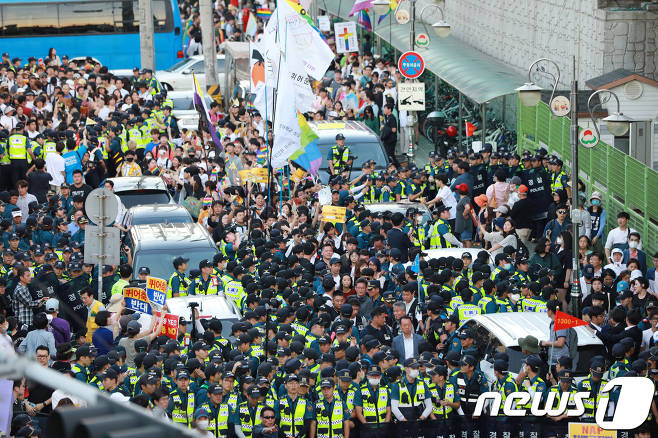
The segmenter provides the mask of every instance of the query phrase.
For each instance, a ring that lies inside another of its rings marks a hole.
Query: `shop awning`
[[[483,53],[452,36],[440,38],[431,33],[431,41],[429,47],[422,49],[417,49],[423,56],[427,69],[477,103],[484,103],[501,96],[514,93],[516,88],[522,85],[525,81],[525,76],[497,60]],[[398,25],[393,17],[387,17],[378,26],[373,19],[376,35],[387,41],[399,51],[404,52],[409,50],[409,25]],[[348,17],[353,5],[353,0],[319,0],[319,8],[325,10],[330,14],[351,21],[356,21],[356,16]],[[422,22],[416,21],[416,33],[425,32]],[[432,27],[428,26],[430,33]],[[445,17],[448,22],[450,17]]]

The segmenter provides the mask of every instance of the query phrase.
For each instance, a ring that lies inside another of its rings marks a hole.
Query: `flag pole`
[[[276,118],[276,112],[278,97],[279,81],[280,77],[281,61],[281,51],[279,48],[279,60],[277,74],[277,78],[276,85],[277,93],[273,93],[273,115],[272,119],[273,131]],[[272,171],[271,154],[268,149],[268,193],[271,187],[272,181]],[[280,27],[281,23],[279,17],[279,6],[277,0],[277,6],[276,10],[277,14],[277,28],[276,37],[277,43],[279,39]],[[271,206],[271,197],[268,197],[268,206]],[[267,102],[267,90],[266,92],[265,98]]]

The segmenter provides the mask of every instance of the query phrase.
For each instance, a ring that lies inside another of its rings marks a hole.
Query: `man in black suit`
[[[400,250],[401,256],[400,262],[405,264],[408,260],[408,252],[412,244],[408,235],[401,230],[401,226],[404,220],[404,216],[401,212],[396,212],[391,217],[393,228],[388,231],[386,236],[389,245],[391,249],[396,248]]]
[[[385,147],[387,155],[388,155],[390,160],[397,165],[397,161],[395,155],[395,147],[397,143],[397,121],[395,117],[392,113],[393,107],[389,102],[383,106],[384,120],[381,129],[381,140]]]

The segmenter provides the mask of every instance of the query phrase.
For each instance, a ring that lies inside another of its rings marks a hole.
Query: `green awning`
[[[483,53],[454,37],[440,38],[431,33],[431,42],[428,48],[416,50],[423,55],[427,69],[477,103],[484,103],[501,96],[514,93],[516,88],[522,85],[525,81],[525,76],[507,66],[494,58]],[[379,37],[388,42],[401,52],[409,51],[409,39],[410,25],[401,25],[396,23],[394,18],[386,17],[379,26],[373,21],[374,30]],[[319,7],[325,10],[330,14],[351,21],[356,21],[356,16],[348,17],[354,3],[353,0],[319,0]],[[416,21],[416,32],[425,32],[422,22]],[[432,27],[428,26],[430,33]],[[449,22],[449,16],[445,20]]]

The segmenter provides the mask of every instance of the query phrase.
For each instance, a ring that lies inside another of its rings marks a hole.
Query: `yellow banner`
[[[250,169],[246,169],[244,170],[239,170],[239,174],[242,184],[247,184],[245,183],[253,182],[253,177]]]
[[[322,220],[327,222],[340,223],[346,223],[346,207],[341,207],[328,205],[324,205],[322,208]]]
[[[613,430],[609,430],[603,429],[596,424],[592,423],[569,423],[569,438],[617,438],[617,432]]]
[[[306,174],[306,172],[305,170],[301,168],[297,168],[293,174],[291,175],[291,179],[296,182],[298,182],[302,180]]]
[[[261,183],[267,183],[268,181],[268,172],[267,168],[252,168],[251,171],[252,177],[254,182]]]

